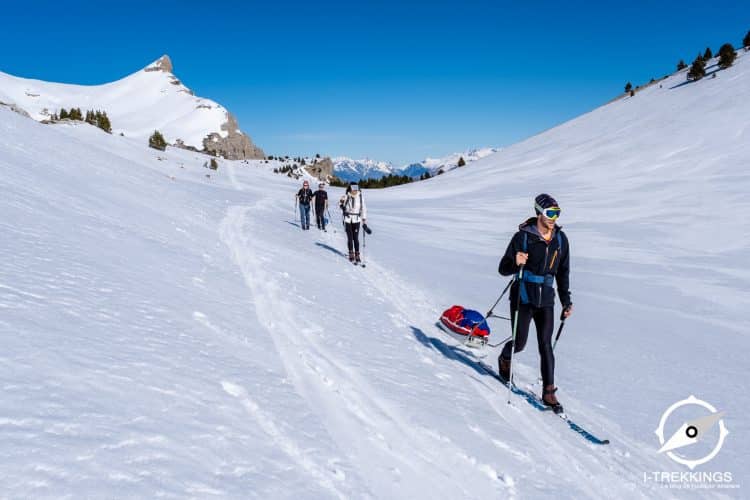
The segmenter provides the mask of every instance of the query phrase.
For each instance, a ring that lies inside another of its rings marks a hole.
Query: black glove
[[[372,234],[372,232],[370,228],[369,228],[367,224],[363,224],[363,229],[367,235]]]

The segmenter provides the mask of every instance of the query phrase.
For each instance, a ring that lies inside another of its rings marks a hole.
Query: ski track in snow
[[[326,260],[344,283],[357,283],[351,289],[362,295],[365,301],[376,302],[388,316],[389,329],[401,338],[394,348],[408,351],[414,362],[419,360],[441,380],[465,379],[477,398],[484,400],[495,417],[502,424],[493,431],[467,423],[472,432],[495,448],[515,457],[532,471],[526,478],[539,477],[529,485],[488,463],[484,463],[454,440],[435,429],[421,426],[389,402],[389,396],[372,385],[350,359],[324,339],[326,327],[311,321],[306,309],[315,305],[289,283],[289,273],[274,268],[270,249],[294,247],[300,238],[304,243],[309,234],[294,227],[285,227],[277,234],[261,233],[256,222],[283,212],[283,206],[269,197],[258,201],[254,206],[231,206],[221,226],[221,237],[241,269],[256,304],[260,322],[268,326],[268,332],[295,386],[341,447],[354,467],[369,477],[369,489],[375,497],[409,498],[426,495],[437,498],[468,498],[472,495],[464,486],[471,477],[489,479],[494,486],[487,490],[511,498],[531,485],[540,493],[550,488],[543,476],[551,465],[565,477],[585,478],[581,481],[567,481],[566,487],[582,496],[597,498],[612,485],[629,496],[642,498],[671,497],[666,490],[639,491],[632,479],[642,474],[644,463],[653,462],[653,470],[659,470],[658,462],[647,457],[650,451],[641,443],[617,439],[616,425],[599,419],[591,430],[613,440],[610,446],[591,445],[573,433],[562,420],[537,411],[515,396],[512,406],[505,402],[505,389],[492,379],[430,345],[415,342],[414,330],[430,337],[435,335],[434,323],[438,313],[424,293],[369,258],[366,269],[349,266],[343,255],[335,255],[333,251],[307,257]],[[408,482],[407,478],[418,478],[423,467],[440,470],[443,481],[434,485],[427,481]],[[576,421],[585,425],[594,419],[587,419],[581,403],[566,399]],[[505,442],[498,430],[520,435],[526,447],[520,449]],[[315,245],[333,248],[344,243],[329,232]],[[373,336],[383,319],[376,324],[365,325],[351,334]],[[532,456],[548,456],[549,464],[533,464]],[[473,353],[460,349],[468,360],[478,362]],[[524,366],[524,375],[531,378],[534,371]],[[633,453],[641,455],[634,466],[631,458]],[[235,187],[242,190],[242,185],[234,178]],[[287,270],[290,260],[282,259]],[[372,466],[373,460],[380,468],[376,471]],[[304,246],[299,252],[310,252]]]
[[[471,454],[443,436],[428,429],[415,427],[353,369],[315,339],[319,326],[303,327],[295,321],[294,307],[271,276],[255,263],[258,252],[252,245],[260,243],[257,238],[247,238],[245,234],[258,234],[253,231],[252,218],[270,216],[273,206],[270,200],[265,200],[252,208],[232,207],[222,225],[222,238],[232,250],[235,259],[243,270],[261,316],[261,323],[268,324],[274,342],[298,388],[316,409],[322,419],[330,421],[329,430],[340,433],[340,445],[357,449],[351,458],[354,462],[380,457],[380,463],[390,470],[380,471],[386,477],[373,477],[369,484],[377,498],[388,496],[405,498],[421,495],[431,486],[425,481],[407,482],[405,478],[419,478],[421,462],[428,468],[443,470],[446,477],[452,476],[457,465],[463,472],[459,480],[450,485],[450,491],[445,490],[446,484],[435,485],[434,497],[441,498],[469,497],[471,493],[463,487],[468,471],[488,477],[508,496],[514,493],[513,481],[487,464],[478,463]],[[433,455],[425,455],[425,450],[434,449],[441,451]],[[347,274],[357,273],[363,270],[352,267]],[[452,451],[452,457],[445,455],[446,447]],[[345,261],[337,260],[334,265],[344,265]],[[364,441],[360,435],[370,436]],[[423,450],[416,457],[415,450]]]

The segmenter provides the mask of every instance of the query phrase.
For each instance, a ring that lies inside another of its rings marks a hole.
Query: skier
[[[328,209],[328,196],[325,190],[325,184],[321,182],[319,185],[319,189],[314,193],[315,202],[314,206],[316,219],[317,228],[324,231],[326,230],[326,222],[325,215]]]
[[[347,236],[347,242],[349,254],[349,259],[353,264],[361,264],[361,258],[359,248],[359,235],[360,223],[366,224],[366,206],[361,193],[357,184],[352,182],[348,188],[346,193],[340,200],[339,206],[343,209],[344,224]]]
[[[569,317],[573,310],[569,288],[569,247],[568,238],[556,224],[561,212],[557,201],[548,194],[540,194],[535,199],[534,207],[537,215],[527,220],[519,226],[519,231],[513,236],[499,265],[500,275],[507,276],[513,274],[521,275],[521,279],[514,282],[511,288],[510,298],[511,318],[516,318],[515,352],[522,352],[526,343],[532,318],[536,326],[543,384],[542,402],[557,413],[563,410],[555,394],[557,390],[554,384],[554,356],[552,348],[552,338],[555,318],[553,281],[557,281],[558,293],[565,318]],[[498,359],[500,376],[510,383],[512,341],[506,343]]]
[[[309,230],[310,220],[310,204],[313,196],[313,192],[309,187],[309,182],[305,180],[302,187],[295,196],[299,204],[301,227],[304,230]]]

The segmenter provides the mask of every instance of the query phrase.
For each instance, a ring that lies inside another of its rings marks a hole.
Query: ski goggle
[[[560,207],[555,207],[543,208],[537,204],[535,206],[536,210],[547,218],[551,220],[555,220],[560,217],[561,211]]]

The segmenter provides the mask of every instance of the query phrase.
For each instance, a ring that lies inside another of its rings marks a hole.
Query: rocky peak
[[[165,54],[153,63],[144,69],[148,72],[153,71],[162,71],[168,73],[173,73],[173,66],[171,60],[169,56]]]

